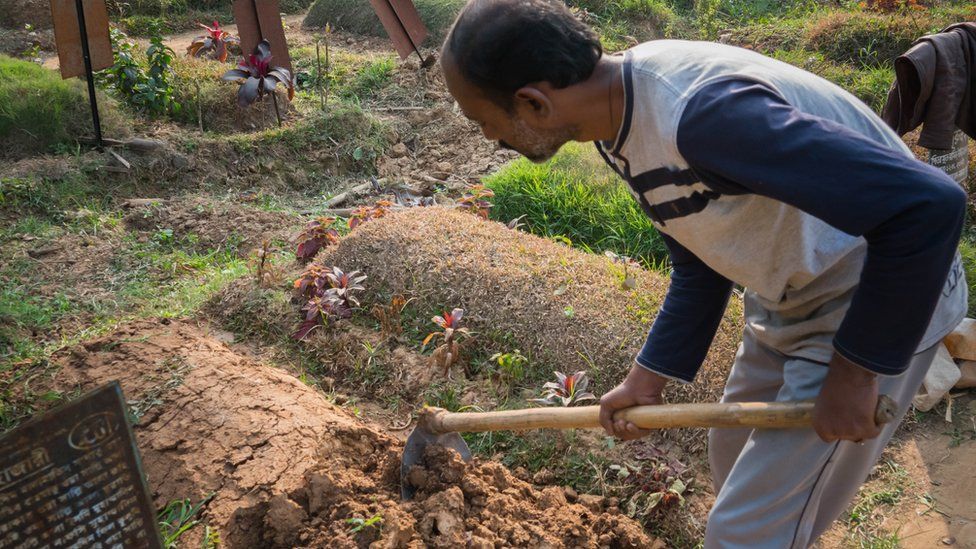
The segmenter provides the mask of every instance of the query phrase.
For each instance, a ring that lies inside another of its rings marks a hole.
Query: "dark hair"
[[[514,104],[514,93],[528,83],[545,81],[557,88],[564,88],[589,78],[603,52],[598,35],[590,28],[575,17],[561,0],[471,0],[459,14],[444,44],[445,53],[449,53],[464,79],[479,88],[494,102],[509,112]]]

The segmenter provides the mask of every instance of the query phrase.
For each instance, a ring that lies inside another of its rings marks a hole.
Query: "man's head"
[[[467,117],[480,124],[486,138],[498,141],[501,146],[516,150],[533,161],[540,162],[553,156],[563,144],[575,138],[579,132],[557,91],[587,80],[591,76],[602,54],[599,38],[592,30],[575,18],[562,1],[554,0],[472,0],[460,13],[443,46],[441,61],[448,87]]]

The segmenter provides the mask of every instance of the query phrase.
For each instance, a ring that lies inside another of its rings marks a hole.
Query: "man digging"
[[[937,343],[965,316],[966,288],[956,248],[963,224],[967,196],[947,175],[914,159],[908,148],[868,107],[838,87],[814,75],[744,49],[712,43],[662,40],[643,44],[616,56],[604,54],[596,34],[576,19],[561,2],[545,0],[474,0],[463,9],[443,46],[442,63],[448,87],[467,117],[480,124],[485,137],[538,162],[548,159],[567,141],[593,141],[606,162],[623,178],[668,245],[673,269],[670,288],[637,361],[621,384],[601,398],[601,422],[608,433],[625,440],[644,436],[648,432],[611,417],[615,411],[637,405],[658,404],[668,382],[690,383],[704,359],[735,283],[744,287],[745,330],[723,396],[724,401],[816,400],[813,429],[766,430],[712,429],[709,434],[709,457],[717,498],[706,528],[705,547],[808,547],[844,510],[875,464],[899,421],[878,428],[872,419],[879,392],[896,399],[900,422],[934,357]]]

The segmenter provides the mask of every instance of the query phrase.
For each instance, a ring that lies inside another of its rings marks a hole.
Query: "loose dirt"
[[[261,245],[264,240],[287,241],[301,224],[300,220],[288,214],[245,207],[231,202],[219,202],[203,197],[188,197],[154,202],[129,208],[124,220],[127,228],[140,232],[142,239],[150,238],[162,231],[171,231],[171,237],[178,240],[189,240],[190,248],[202,251],[221,250],[229,247],[244,255]]]
[[[412,503],[399,501],[398,473],[402,443],[328,402],[323,396],[285,372],[247,359],[231,350],[205,327],[187,321],[147,320],[126,325],[110,334],[58,352],[51,361],[61,367],[55,386],[64,391],[87,389],[116,378],[121,382],[132,411],[139,419],[135,430],[152,494],[157,505],[188,497],[197,500],[211,492],[216,494],[203,516],[228,547],[481,547],[510,546],[557,547],[655,547],[635,521],[622,515],[611,500],[567,494],[557,486],[540,491],[514,477],[500,464],[476,460],[466,465],[453,453],[432,451],[412,475],[420,490]]]

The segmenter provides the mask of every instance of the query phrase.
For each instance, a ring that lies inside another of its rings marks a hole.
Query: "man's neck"
[[[625,99],[622,78],[623,56],[611,56],[604,54],[600,59],[590,78],[571,88],[574,93],[568,97],[571,103],[571,112],[579,113],[576,125],[580,130],[576,140],[583,142],[594,141],[615,141],[623,119]]]

